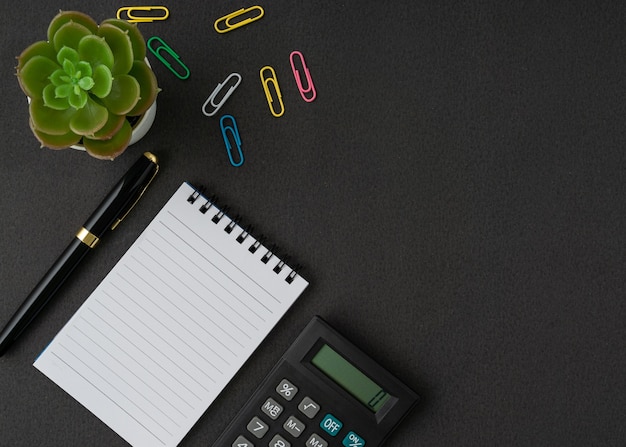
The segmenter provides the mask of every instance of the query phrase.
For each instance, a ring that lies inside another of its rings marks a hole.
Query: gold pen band
[[[76,236],[82,243],[86,244],[89,248],[93,248],[98,244],[99,240],[99,238],[83,227],[77,232]]]

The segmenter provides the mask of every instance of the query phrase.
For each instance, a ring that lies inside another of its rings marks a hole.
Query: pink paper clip
[[[300,51],[293,51],[290,55],[290,62],[297,86],[302,97],[304,101],[308,102],[312,102],[316,97],[316,91],[311,77],[310,72],[306,64],[303,56]],[[300,73],[297,68],[294,60],[297,55],[300,61],[299,63],[302,67],[305,73],[307,84],[306,89],[302,84]],[[306,96],[310,93],[313,94],[310,96]]]

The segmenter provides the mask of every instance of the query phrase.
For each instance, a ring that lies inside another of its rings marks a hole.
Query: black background
[[[163,169],[135,211],[91,255],[39,318],[0,361],[0,446],[124,446],[125,442],[31,365],[35,358],[103,278],[183,180],[204,185],[300,265],[311,285],[180,445],[210,446],[281,354],[314,314],[321,315],[422,395],[423,400],[388,441],[392,446],[622,446],[626,444],[625,162],[626,118],[626,12],[622,2],[370,1],[263,2],[264,18],[223,36],[212,29],[215,19],[251,3],[235,1],[162,1],[172,12],[167,21],[139,25],[146,38],[157,34],[175,49],[192,74],[182,82],[149,54],[161,87],[156,122],[148,135],[113,162],[95,160],[82,152],[41,150],[29,130],[26,100],[14,76],[15,57],[31,42],[45,39],[48,22],[60,8],[85,11],[99,22],[114,15],[124,2],[36,0],[4,3],[0,10],[2,103],[0,177],[0,321],[6,322],[106,193],[143,151],[154,151]],[[237,117],[246,162],[237,169],[229,164],[219,128],[219,117],[225,112]],[[242,74],[243,82],[215,118],[204,117],[200,108],[214,87],[233,71]],[[301,100],[288,61],[292,50],[303,52],[319,95],[312,104]],[[275,67],[285,105],[285,116],[275,119],[269,112],[258,74],[265,64]]]

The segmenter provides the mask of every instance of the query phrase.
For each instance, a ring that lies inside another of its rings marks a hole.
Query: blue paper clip
[[[260,71],[260,76],[263,87],[270,110],[273,116],[278,117],[282,116],[285,110],[281,92],[279,87],[278,82],[275,71],[271,66],[264,66]],[[274,87],[280,107],[278,111],[276,109],[273,103],[274,101],[272,93],[270,90],[269,86],[270,82]],[[271,75],[266,77],[264,74],[265,71],[269,71]]]
[[[202,111],[206,116],[210,117],[216,114],[217,112],[231,95],[241,82],[242,78],[240,74],[236,73],[231,73],[223,82],[219,83],[208,98],[204,103],[202,107]],[[219,103],[215,105],[215,100],[219,93],[224,90],[224,86],[228,84],[232,77],[236,79],[235,84],[230,86],[228,90],[223,96]],[[213,110],[209,112],[206,111],[208,105],[212,106]]]
[[[304,101],[308,102],[312,102],[316,97],[316,91],[311,77],[310,72],[306,64],[303,56],[300,51],[293,51],[290,55],[290,62],[297,86],[302,97]],[[296,57],[300,60],[299,65],[301,65],[304,71],[307,83],[307,87],[305,88],[303,87],[301,78],[300,73],[297,68],[294,58]],[[308,97],[307,94],[312,92],[312,96]]]
[[[182,80],[186,79],[190,76],[190,72],[186,65],[184,65],[180,58],[178,54],[171,49],[162,39],[156,36],[152,36],[147,42],[147,46],[150,51],[173,73],[180,79]],[[173,67],[168,60],[161,55],[161,51],[164,51],[172,57],[179,65],[184,70],[184,74],[182,74]],[[152,42],[156,40],[159,44],[159,46],[155,48],[152,47]]]
[[[228,115],[223,115],[220,120],[220,126],[223,138],[226,146],[227,152],[231,165],[235,167],[241,166],[244,162],[244,156],[241,147],[241,139],[234,116]],[[229,137],[229,133],[231,134],[237,149],[239,161],[236,162],[233,157],[233,146]],[[225,121],[230,121],[230,124],[225,124]]]

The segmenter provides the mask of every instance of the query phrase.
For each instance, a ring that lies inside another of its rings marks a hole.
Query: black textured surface
[[[395,447],[434,446],[623,446],[626,442],[626,335],[625,270],[626,11],[621,2],[363,1],[269,2],[262,20],[222,36],[213,30],[214,19],[251,4],[227,1],[165,1],[172,14],[166,22],[139,25],[146,38],[158,35],[177,51],[192,73],[182,82],[150,55],[161,86],[156,123],[147,137],[113,162],[98,161],[74,150],[56,152],[39,148],[29,129],[26,101],[14,77],[15,57],[31,42],[44,38],[48,22],[59,9],[81,9],[101,21],[128,3],[85,0],[53,2],[37,0],[23,3],[7,2],[0,8],[0,78],[3,82],[0,235],[0,324],[4,324],[110,188],[144,150],[158,154],[163,169],[138,207],[77,271],[60,295],[0,361],[0,446],[124,446],[125,442],[30,365],[34,359],[106,274],[183,180],[203,184],[301,265],[310,287],[180,445],[210,446],[275,361],[315,313],[321,315],[416,390],[424,399],[388,442]],[[219,117],[205,118],[200,108],[212,89],[231,72],[240,72],[244,81],[220,112],[236,116],[246,160],[240,169],[229,166],[219,128]],[[319,94],[310,105],[300,99],[288,61],[293,49],[304,53]],[[275,67],[285,103],[286,115],[277,119],[270,115],[258,75],[264,64]]]

